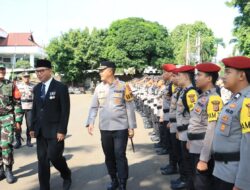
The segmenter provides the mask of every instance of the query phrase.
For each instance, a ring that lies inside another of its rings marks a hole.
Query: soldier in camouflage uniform
[[[33,92],[34,84],[30,83],[30,76],[28,72],[24,72],[22,78],[23,81],[21,83],[17,84],[19,90],[21,94],[21,100],[22,110],[23,110],[26,122],[26,128],[27,126],[26,132],[27,140],[26,144],[28,147],[32,147],[30,133],[29,135],[29,130],[31,123],[31,113],[33,102]],[[16,139],[16,143],[14,146],[15,149],[17,149],[21,147],[21,130],[15,133],[17,134],[15,135]]]
[[[4,79],[6,72],[5,65],[0,63],[0,135],[0,181],[6,177],[7,183],[13,183],[17,180],[13,175],[12,171],[12,167],[14,162],[13,155],[13,145],[12,147],[14,129],[20,130],[20,125],[22,121],[22,114],[20,98],[20,93],[13,83],[8,80]],[[5,170],[3,169],[5,164]]]

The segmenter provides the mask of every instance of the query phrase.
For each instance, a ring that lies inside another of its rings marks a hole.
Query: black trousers
[[[216,190],[232,190],[234,186],[234,184],[226,182],[216,177],[214,177],[214,187],[211,189]]]
[[[170,133],[171,149],[169,151],[169,163],[174,166],[176,167],[178,163],[178,165],[180,169],[181,161],[181,157],[180,159],[181,151],[180,141],[176,139],[176,133]]]
[[[168,150],[169,152],[171,147],[170,132],[170,130],[171,129],[167,128],[167,123],[168,125],[169,121],[164,121],[163,124],[163,129],[162,127],[163,132],[162,139],[163,137],[162,142],[162,144],[163,148]]]
[[[111,177],[111,178],[115,178],[118,174],[119,179],[128,179],[128,162],[126,156],[126,150],[128,139],[128,130],[127,129],[123,130],[109,131],[101,130],[101,138],[103,151],[105,155],[105,161],[108,171],[108,172]]]
[[[212,158],[208,163],[208,170],[206,171],[202,171],[202,172],[197,170],[197,165],[200,159],[200,154],[194,154],[190,153],[191,158],[192,162],[192,167],[193,185],[193,189],[198,190],[211,190],[213,186],[213,176],[212,174],[214,166],[214,161]]]
[[[31,125],[31,121],[32,113],[31,112],[33,111],[29,110],[24,110],[24,112],[26,123],[26,135],[28,140],[30,140],[31,137],[30,136],[29,131],[30,133],[29,129]]]
[[[58,142],[57,139],[47,139],[40,135],[40,136],[37,137],[37,146],[38,166],[38,174],[40,186],[40,190],[49,190],[50,188],[50,161],[56,169],[60,172],[62,178],[64,179],[68,179],[72,176],[70,170],[67,165],[65,158],[63,157],[64,145],[64,141],[62,141]]]
[[[190,184],[192,184],[192,164],[191,166],[192,162],[191,157],[187,148],[186,147],[187,142],[185,141],[180,141],[181,143],[181,157],[182,167],[183,177],[187,183],[188,185],[188,189],[187,187],[188,190],[191,189],[192,185],[189,185]]]

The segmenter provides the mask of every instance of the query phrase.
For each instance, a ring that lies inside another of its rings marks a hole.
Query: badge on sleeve
[[[240,115],[240,121],[242,128],[242,132],[243,134],[248,133],[250,133],[250,98],[245,98],[243,101],[242,107]]]
[[[208,122],[215,121],[217,121],[219,114],[222,108],[223,104],[221,97],[217,95],[213,95],[209,97],[208,105],[207,106]]]
[[[125,101],[127,101],[128,102],[133,100],[133,97],[131,89],[127,83],[125,85],[125,93],[124,97]]]
[[[192,89],[188,91],[186,95],[187,104],[190,112],[191,111],[194,109],[195,103],[196,103],[198,98],[197,93],[195,90]]]

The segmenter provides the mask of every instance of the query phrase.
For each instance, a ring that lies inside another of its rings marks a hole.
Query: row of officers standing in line
[[[166,64],[162,65],[163,73],[162,77],[155,80],[146,77],[141,79],[134,79],[131,83],[132,89],[135,99],[137,109],[143,116],[145,123],[145,128],[153,128],[152,141],[160,141],[154,145],[158,150],[159,155],[169,154],[169,161],[167,165],[160,168],[163,175],[179,174],[179,178],[175,180],[171,180],[171,189],[201,190],[250,190],[250,84],[250,58],[241,56],[222,59],[225,66],[224,76],[221,77],[225,87],[221,88],[215,84],[219,77],[220,67],[212,63],[202,63],[195,66],[183,66],[178,68],[173,64]],[[231,98],[225,97],[231,92]]]

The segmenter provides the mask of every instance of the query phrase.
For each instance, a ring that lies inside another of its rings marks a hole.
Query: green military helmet
[[[6,67],[4,63],[2,62],[0,62],[0,69],[5,69]]]

